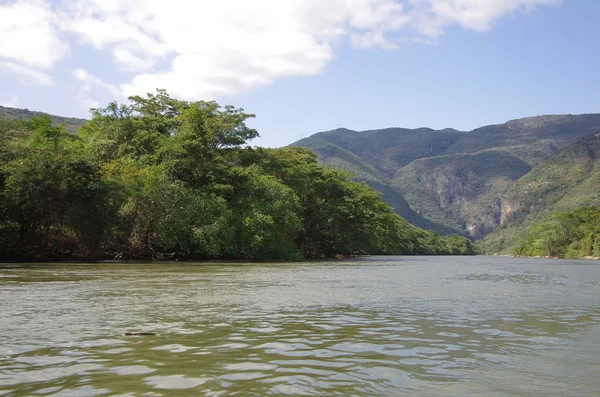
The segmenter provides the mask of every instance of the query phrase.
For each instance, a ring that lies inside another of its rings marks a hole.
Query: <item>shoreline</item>
[[[515,258],[526,258],[541,259],[545,259],[566,260],[600,260],[600,257],[590,256],[586,256],[579,258],[565,258],[549,256],[528,256],[508,255],[497,255],[500,256],[505,256]]]

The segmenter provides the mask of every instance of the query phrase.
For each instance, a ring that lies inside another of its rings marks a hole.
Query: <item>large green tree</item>
[[[230,106],[222,107],[214,102],[189,102],[173,99],[162,89],[153,94],[131,97],[125,104],[111,103],[105,108],[92,110],[92,119],[74,136],[45,116],[24,124],[0,120],[0,256],[4,259],[128,258],[147,259],[181,259],[237,258],[262,260],[316,258],[375,253],[396,254],[467,253],[469,243],[459,237],[448,240],[413,227],[391,211],[376,192],[363,183],[356,183],[348,173],[319,165],[313,152],[300,148],[262,149],[247,145],[259,133],[245,124],[253,115]]]

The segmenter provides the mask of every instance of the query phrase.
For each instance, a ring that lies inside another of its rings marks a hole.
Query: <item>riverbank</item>
[[[590,256],[586,256],[578,258],[566,258],[547,256],[530,256],[508,255],[501,255],[499,256],[504,256],[516,258],[526,258],[545,259],[566,260],[600,260],[600,257]]]

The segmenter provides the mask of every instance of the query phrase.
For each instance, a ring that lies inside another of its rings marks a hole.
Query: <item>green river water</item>
[[[329,396],[600,396],[600,263],[593,261],[567,261],[489,257],[376,257],[350,261],[293,263],[213,263],[0,265],[0,395],[7,396]],[[127,331],[153,332],[152,336],[124,336]]]

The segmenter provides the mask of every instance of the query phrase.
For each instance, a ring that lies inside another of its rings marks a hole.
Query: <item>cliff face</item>
[[[520,206],[519,207],[519,203],[514,203],[507,200],[503,200],[501,203],[501,212],[499,221],[499,225],[505,225],[506,223],[507,218],[511,216],[514,213],[519,210]]]
[[[527,195],[538,188],[539,184],[548,185],[548,181],[538,181],[534,179],[532,181],[530,176],[525,175],[523,178],[528,181],[518,183],[516,188],[509,189],[502,199],[501,204],[501,211],[499,223],[499,226],[506,226],[515,223],[520,214],[523,214],[534,210],[536,205],[533,201],[528,203],[522,201],[515,195],[515,191],[519,191],[519,195]]]
[[[600,129],[600,114],[583,115],[561,115],[541,116],[509,121],[503,124],[482,127],[469,132],[462,132],[451,129],[433,130],[425,128],[410,130],[397,128],[369,131],[336,130],[313,135],[293,144],[312,148],[317,154],[320,161],[355,173],[358,178],[377,184],[379,190],[386,192],[383,197],[395,197],[395,203],[403,202],[395,209],[399,214],[418,226],[444,233],[458,232],[476,239],[481,239],[500,225],[507,225],[536,206],[535,202],[525,203],[508,193],[514,183],[568,145]],[[518,189],[536,190],[542,181],[532,180],[523,185],[519,184]]]
[[[600,205],[600,132],[586,137],[568,146],[512,184],[502,198],[500,223],[502,227],[485,238],[483,245],[488,252],[494,252],[509,249],[522,237],[525,230],[529,227],[545,220],[553,213],[570,211],[579,207]]]
[[[474,239],[481,238],[490,232],[498,225],[501,214],[501,199],[503,194],[515,180],[528,172],[531,168],[527,163],[506,152],[493,150],[486,150],[481,152],[449,155],[416,161],[400,169],[394,182],[404,195],[412,208],[441,224],[453,227]]]

